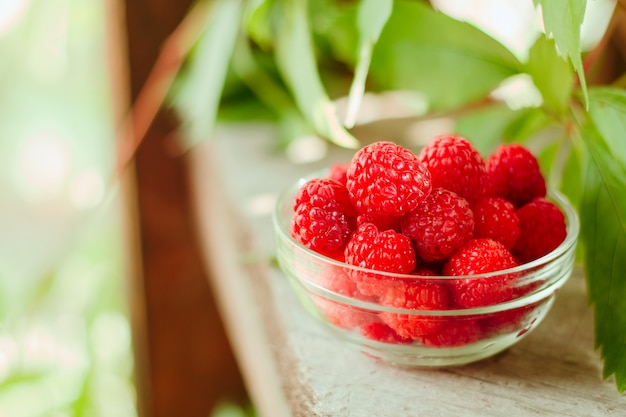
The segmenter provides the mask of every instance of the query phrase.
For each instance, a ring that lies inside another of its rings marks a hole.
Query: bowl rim
[[[553,189],[548,189],[546,198],[558,205],[563,212],[565,217],[567,235],[559,246],[549,253],[532,261],[518,265],[512,268],[485,273],[457,276],[439,275],[429,276],[397,273],[374,270],[345,263],[311,250],[294,239],[285,227],[285,222],[280,220],[282,210],[301,186],[310,179],[323,178],[328,170],[321,170],[300,178],[281,192],[277,200],[272,213],[272,220],[275,232],[303,252],[325,263],[363,273],[370,273],[398,280],[414,280],[421,279],[434,281],[476,279],[492,277],[496,275],[504,275],[525,272],[544,266],[564,255],[568,250],[577,244],[580,227],[580,220],[577,212],[571,203],[563,193]],[[289,208],[293,211],[291,203]]]
[[[457,308],[425,310],[395,307],[381,304],[376,302],[359,299],[347,296],[330,290],[310,281],[297,280],[299,284],[303,286],[306,291],[310,293],[309,287],[314,287],[319,290],[312,292],[316,295],[324,297],[324,299],[339,303],[343,305],[368,311],[382,312],[415,316],[436,317],[480,316],[513,310],[526,307],[536,303],[542,303],[554,295],[559,288],[568,280],[569,276],[565,275],[537,291],[532,292],[526,295],[500,303],[477,307],[465,308]]]

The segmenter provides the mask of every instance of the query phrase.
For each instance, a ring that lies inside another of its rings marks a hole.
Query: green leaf
[[[467,113],[457,117],[456,121],[455,132],[467,138],[476,148],[481,154],[486,156],[494,150],[503,140],[504,135],[509,126],[521,117],[521,114],[526,112],[526,110],[513,110],[505,104],[496,104]]]
[[[393,0],[361,0],[357,16],[357,23],[360,39],[359,54],[353,81],[350,88],[345,125],[349,128],[353,127],[363,97],[373,49],[383,29],[391,14],[393,4]]]
[[[361,0],[357,17],[357,26],[362,40],[366,42],[375,43],[378,39],[392,11],[393,0]]]
[[[240,37],[237,42],[232,59],[232,68],[233,72],[256,96],[266,107],[277,115],[287,112],[297,111],[295,104],[283,85],[269,73],[265,69],[258,61],[247,39]]]
[[[573,75],[569,63],[557,54],[554,41],[542,36],[540,36],[532,47],[529,52],[528,62],[524,66],[524,71],[531,76],[535,85],[541,93],[546,107],[560,115],[564,114],[568,108],[568,102],[570,98],[573,85]]]
[[[626,250],[626,166],[621,158],[624,152],[616,138],[605,136],[620,129],[626,120],[626,113],[623,107],[623,93],[605,91],[596,93],[603,98],[599,101],[595,91],[590,96],[590,110],[601,104],[610,117],[605,117],[604,112],[590,111],[591,122],[586,125],[582,137],[585,147],[583,163],[583,192],[581,206],[581,236],[584,242],[585,254],[585,262],[590,302],[594,307],[595,319],[596,346],[600,349],[604,362],[603,377],[615,376],[617,388],[621,393],[626,390],[626,295],[626,258],[624,254]]]
[[[589,91],[589,114],[608,146],[611,150],[613,157],[618,158],[622,166],[626,166],[626,90],[605,87],[603,88],[594,88]]]
[[[239,31],[242,12],[242,1],[216,0],[208,10],[204,24],[205,30],[199,40],[194,52],[190,57],[185,69],[180,75],[179,89],[171,99],[172,104],[179,110],[182,120],[182,126],[187,148],[208,137],[214,126],[230,60]]]
[[[521,110],[519,116],[509,124],[503,134],[503,140],[507,143],[517,143],[528,144],[541,132],[550,127],[555,122],[541,109],[532,107]]]
[[[575,143],[571,143],[572,149],[565,162],[558,187],[568,198],[575,207],[580,207],[583,192],[582,179],[582,162],[584,157],[581,147]]]
[[[514,55],[501,44],[470,24],[461,22],[434,10],[424,3],[396,0],[390,17],[374,49],[370,72],[380,89],[406,89],[415,90],[425,95],[430,105],[430,109],[450,109],[484,97],[505,79],[519,72],[521,65]]]
[[[270,50],[273,43],[271,28],[269,21],[270,12],[272,4],[270,0],[247,0],[244,12],[244,18],[243,18],[246,31],[249,37],[264,50]]]
[[[275,2],[277,15],[275,21],[275,54],[277,66],[294,97],[298,107],[308,121],[320,135],[343,147],[354,148],[358,147],[358,142],[342,125],[338,119],[334,105],[327,94],[318,72],[308,20],[306,0],[283,0]]]
[[[582,62],[580,40],[581,26],[584,18],[586,7],[586,0],[534,0],[534,5],[541,5],[545,30],[548,35],[553,37],[560,53],[569,58],[579,78],[586,108],[588,103],[588,95],[584,70]]]

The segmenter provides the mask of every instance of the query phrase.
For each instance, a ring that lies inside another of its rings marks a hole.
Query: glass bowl
[[[377,359],[394,364],[427,367],[462,365],[489,357],[508,348],[529,334],[543,319],[551,308],[558,289],[567,281],[573,270],[579,226],[577,213],[564,196],[557,192],[549,191],[548,198],[559,206],[565,215],[567,230],[566,238],[555,250],[540,258],[513,268],[493,273],[468,276],[427,276],[386,273],[353,266],[322,255],[307,248],[292,238],[289,231],[293,213],[292,204],[297,190],[311,177],[300,180],[280,195],[274,214],[274,227],[277,245],[277,260],[304,308],[342,342]],[[400,300],[409,293],[444,286],[451,290],[456,287],[476,283],[487,285],[497,282],[507,293],[506,302],[473,308],[457,308],[442,310],[420,310],[394,307],[394,300]]]

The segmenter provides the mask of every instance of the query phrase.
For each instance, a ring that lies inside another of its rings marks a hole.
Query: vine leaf
[[[545,30],[548,35],[554,38],[557,47],[560,53],[569,59],[579,78],[584,99],[585,107],[588,107],[589,100],[581,54],[581,44],[580,40],[581,26],[584,18],[587,0],[534,0],[535,6],[541,5]]]
[[[391,14],[393,5],[393,0],[361,0],[357,14],[357,26],[360,39],[359,52],[353,80],[349,93],[345,122],[346,127],[350,128],[354,126],[356,118],[365,90],[365,84],[371,60],[373,49],[383,29]]]
[[[469,23],[461,22],[433,9],[422,2],[396,0],[390,17],[382,32],[373,52],[370,74],[378,89],[404,89],[413,90],[423,94],[429,106],[428,110],[445,110],[458,107],[483,98],[508,77],[519,73],[521,65],[512,53],[500,43]]]
[[[329,98],[320,77],[317,67],[312,39],[308,21],[306,0],[284,0],[275,2],[277,15],[275,21],[275,55],[277,66],[284,80],[294,97],[298,107],[308,121],[319,134],[340,146],[350,148],[357,148],[359,144],[357,140],[343,127],[338,118],[334,104]]]
[[[603,89],[590,91],[590,122],[585,127],[582,137],[587,152],[583,153],[583,192],[581,204],[581,234],[584,244],[585,265],[590,302],[594,306],[596,346],[600,349],[604,363],[603,374],[605,378],[615,374],[617,388],[621,393],[626,390],[626,300],[626,277],[623,272],[626,268],[626,178],[626,167],[623,150],[626,145],[623,134],[623,129],[626,123],[626,92],[617,90]],[[613,137],[614,132],[621,132],[621,136]]]
[[[240,1],[218,0],[208,10],[204,26],[206,29],[198,41],[183,70],[170,100],[174,107],[178,109],[182,119],[181,129],[184,133],[185,146],[190,147],[207,137],[214,127],[230,60],[232,55],[239,30],[242,13],[242,5]]]
[[[590,91],[590,104],[589,113],[597,128],[611,150],[613,157],[618,158],[621,165],[626,167],[626,138],[623,136],[626,131],[626,91],[613,88],[604,87],[602,88],[595,88]]]
[[[524,65],[524,69],[532,78],[535,85],[541,92],[545,106],[558,114],[564,114],[568,109],[568,102],[570,98],[573,84],[573,74],[570,66],[567,61],[557,54],[554,41],[543,36],[539,36],[529,51],[528,62]]]

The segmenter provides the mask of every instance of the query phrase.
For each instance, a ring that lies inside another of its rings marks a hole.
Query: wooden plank
[[[279,192],[298,178],[333,162],[347,159],[351,153],[335,149],[322,161],[300,165],[291,164],[282,153],[273,152],[273,131],[259,126],[222,128],[211,142],[205,143],[193,151],[191,163],[196,216],[206,264],[212,265],[215,294],[250,392],[262,417],[305,416],[395,417],[400,416],[502,416],[575,416],[624,415],[626,398],[617,394],[613,380],[602,381],[599,354],[594,350],[592,310],[587,305],[584,277],[579,269],[560,291],[550,314],[536,330],[518,344],[495,357],[470,365],[440,369],[424,369],[390,366],[376,361],[339,343],[302,309],[284,276],[272,263],[274,244],[270,212]],[[207,188],[220,187],[220,191],[209,194]]]
[[[168,416],[207,417],[219,401],[228,399],[243,402],[246,398],[245,390],[216,308],[199,254],[194,229],[195,225],[191,222],[186,163],[184,156],[171,154],[169,144],[177,139],[178,119],[171,113],[161,110],[148,130],[135,156],[134,171],[136,182],[137,218],[140,244],[140,265],[131,285],[144,299],[136,303],[144,306],[145,329],[135,329],[135,335],[141,336],[145,334],[147,350],[138,351],[136,355],[148,355],[137,359],[138,368],[140,408],[145,416]],[[135,102],[157,58],[163,43],[181,21],[192,1],[173,2],[160,0],[125,0],[130,102]],[[128,140],[138,139],[128,136]]]

